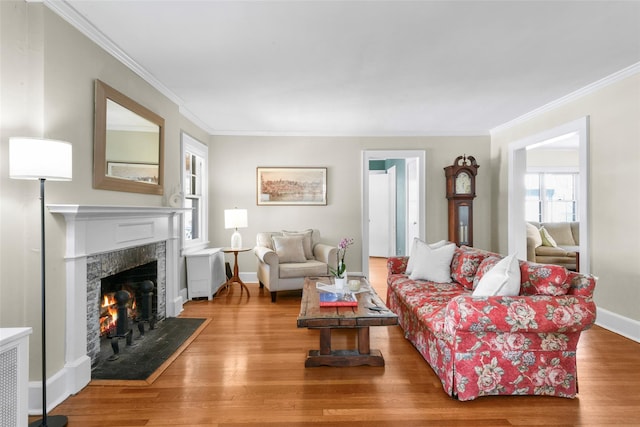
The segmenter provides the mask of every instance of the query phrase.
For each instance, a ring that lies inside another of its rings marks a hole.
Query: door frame
[[[526,138],[511,143],[508,147],[509,164],[508,175],[508,254],[515,253],[518,258],[527,260],[526,241],[526,227],[524,202],[525,198],[524,176],[526,172],[526,150],[569,134],[577,135],[579,142],[579,199],[578,203],[580,215],[579,240],[580,261],[579,272],[589,274],[590,268],[588,207],[589,159],[589,117],[586,116]]]
[[[362,150],[362,177],[361,200],[361,210],[362,214],[361,218],[362,250],[362,273],[368,277],[369,269],[369,162],[372,160],[418,158],[418,178],[419,218],[419,236],[424,239],[426,227],[426,210],[425,206],[426,200],[426,152],[423,150]]]

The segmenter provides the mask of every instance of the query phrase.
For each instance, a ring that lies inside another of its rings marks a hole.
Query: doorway
[[[590,269],[589,261],[588,218],[588,117],[584,117],[513,143],[508,146],[509,158],[508,187],[508,253],[515,253],[519,259],[527,259],[526,240],[525,202],[526,194],[524,183],[527,170],[527,151],[540,146],[549,144],[571,137],[577,139],[578,145],[579,168],[578,177],[579,184],[578,199],[578,210],[580,214],[579,241],[580,262],[579,269],[580,273],[589,273]]]
[[[378,239],[378,236],[373,237],[370,228],[372,209],[370,202],[377,197],[371,190],[372,182],[385,181],[389,182],[389,177],[385,178],[372,177],[383,173],[370,175],[371,166],[372,162],[382,162],[386,164],[384,175],[393,175],[385,172],[401,162],[402,166],[394,169],[396,177],[389,186],[397,188],[396,198],[387,197],[388,201],[382,209],[386,211],[394,210],[396,217],[391,223],[383,225],[389,231],[387,241],[383,246],[387,249],[382,254],[388,251],[389,255],[407,255],[414,237],[423,237],[426,229],[425,200],[425,152],[421,150],[365,150],[362,157],[363,182],[362,193],[362,264],[363,274],[368,276],[369,270],[369,260],[372,238]],[[397,203],[397,210],[390,205]],[[396,184],[401,181],[401,185]]]

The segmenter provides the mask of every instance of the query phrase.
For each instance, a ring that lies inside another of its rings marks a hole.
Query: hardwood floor
[[[303,368],[307,350],[318,348],[318,331],[296,328],[296,318],[299,311],[300,292],[279,293],[277,303],[271,304],[269,292],[249,283],[250,300],[235,287],[228,297],[186,303],[182,316],[212,319],[200,334],[150,386],[90,385],[58,406],[51,414],[67,414],[70,427],[115,426],[317,426],[427,426],[640,425],[640,345],[597,326],[582,334],[578,352],[580,397],[573,399],[522,396],[512,397],[484,397],[468,402],[456,401],[445,394],[438,378],[409,342],[405,340],[399,327],[371,327],[371,346],[381,350],[386,362],[386,367],[318,368]],[[373,259],[370,277],[379,294],[385,298],[385,274],[384,259]],[[334,348],[354,347],[356,337],[347,333],[334,336]]]

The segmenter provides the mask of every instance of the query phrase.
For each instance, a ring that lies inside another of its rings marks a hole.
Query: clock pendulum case
[[[469,156],[463,155],[456,158],[453,164],[444,168],[446,179],[446,196],[448,200],[448,239],[460,246],[462,245],[473,246],[473,200],[476,196],[475,189],[475,180],[479,166],[473,156]]]

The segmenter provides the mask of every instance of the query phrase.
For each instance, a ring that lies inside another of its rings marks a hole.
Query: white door
[[[414,238],[420,238],[419,219],[419,193],[418,170],[418,158],[411,158],[407,159],[406,168],[406,187],[407,193],[406,198],[407,202],[406,227],[406,240],[405,255],[410,255],[410,251]]]
[[[370,173],[369,178],[369,255],[379,257],[389,257],[389,244],[391,232],[389,225],[390,223],[390,211],[389,207],[390,201],[390,191],[389,178],[386,173]]]

